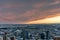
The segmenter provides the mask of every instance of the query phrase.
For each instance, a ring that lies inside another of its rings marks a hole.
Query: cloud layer
[[[60,0],[0,0],[0,22],[3,23],[23,23],[31,21],[40,20],[38,19],[43,19],[55,16],[58,16],[58,13],[60,17]]]

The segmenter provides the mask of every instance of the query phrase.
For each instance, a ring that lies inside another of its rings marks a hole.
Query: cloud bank
[[[0,0],[0,22],[5,23],[23,23],[31,21],[39,20],[52,17],[56,16],[60,16],[60,0]]]

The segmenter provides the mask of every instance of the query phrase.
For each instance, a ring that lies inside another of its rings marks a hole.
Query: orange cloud
[[[33,8],[33,9],[26,10],[25,12],[21,13],[16,13],[16,14],[9,11],[11,10],[8,11],[10,12],[6,12],[6,13],[4,12],[6,11],[1,9],[4,13],[0,13],[0,21],[4,21],[17,23],[23,23],[31,21],[39,20],[43,20],[44,19],[53,17],[58,16],[60,16],[60,6],[58,7],[54,7],[54,6],[50,8],[49,9],[50,4],[51,5],[59,4],[60,2],[60,0],[53,0],[55,1],[47,4],[46,2],[36,3],[35,3],[31,5]],[[21,7],[19,8],[23,7],[25,7],[26,6],[27,8],[26,3],[25,5],[23,4],[3,4],[5,5],[1,5],[0,8],[11,8],[11,9],[14,8],[18,8]],[[23,8],[22,9],[22,11],[26,9]],[[29,6],[27,9],[30,8]],[[44,8],[41,7],[45,6],[44,7]],[[43,9],[46,8],[45,10]],[[17,10],[20,11],[19,9]],[[9,10],[5,10],[7,11]],[[17,14],[17,16],[15,15]],[[14,10],[13,11],[14,13]],[[47,7],[47,6],[48,6],[48,7]]]
[[[9,21],[14,21],[16,17],[13,13],[9,13],[5,14],[0,13],[0,21],[6,21],[11,22]]]
[[[44,24],[55,23],[60,23],[60,16],[57,16],[53,17],[40,20],[31,21],[26,23],[27,24]]]
[[[53,17],[56,16],[60,16],[60,9],[58,8],[54,9],[52,9],[44,11],[38,10],[40,9],[35,9],[29,10],[22,14],[19,14],[17,17],[14,13],[10,12],[4,14],[2,13],[0,13],[0,21],[4,21],[17,23],[25,23],[30,21],[41,20],[47,18]]]

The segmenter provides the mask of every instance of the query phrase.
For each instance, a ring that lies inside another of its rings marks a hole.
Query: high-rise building
[[[54,40],[60,40],[60,36],[56,36],[55,35]]]
[[[4,37],[0,36],[0,40],[3,40],[3,38]]]
[[[10,37],[10,40],[15,40],[15,39],[14,35],[13,37]]]
[[[7,37],[7,40],[10,40],[10,37]]]
[[[3,39],[3,40],[7,40],[7,32],[4,32]]]

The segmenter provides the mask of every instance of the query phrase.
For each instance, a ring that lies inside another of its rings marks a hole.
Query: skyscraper
[[[0,40],[3,40],[3,38],[4,37],[0,36]]]

